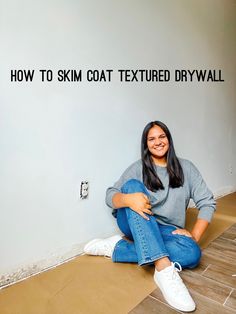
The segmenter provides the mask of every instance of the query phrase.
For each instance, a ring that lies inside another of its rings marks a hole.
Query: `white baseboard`
[[[62,253],[61,250],[42,260],[26,265],[20,266],[16,269],[10,272],[6,272],[5,274],[1,274],[0,279],[0,289],[21,281],[45,271],[58,266],[82,254],[83,250],[84,244],[79,244],[81,245],[76,245],[72,247],[69,251]]]
[[[217,199],[219,198],[235,192],[236,192],[236,186],[228,186],[221,188],[214,192],[214,196],[216,200]]]
[[[83,248],[87,242],[75,245],[69,249],[61,249],[42,260],[32,263],[27,263],[29,264],[19,266],[18,268],[0,275],[0,289],[11,285],[17,283],[30,277],[56,267],[73,259],[83,254]],[[99,237],[107,237],[112,235],[103,234]],[[115,234],[120,233],[117,226],[117,230],[118,231],[114,230]]]

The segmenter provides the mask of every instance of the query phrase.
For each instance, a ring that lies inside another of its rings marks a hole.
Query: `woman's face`
[[[155,125],[149,130],[147,138],[147,145],[150,152],[152,156],[154,163],[158,164],[159,163],[166,163],[166,155],[168,151],[169,147],[169,142],[167,137],[165,133],[159,126]]]

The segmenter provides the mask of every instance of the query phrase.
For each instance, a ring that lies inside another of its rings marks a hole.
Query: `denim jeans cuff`
[[[120,242],[125,240],[123,238],[119,240],[116,244],[113,251],[112,256],[111,258],[113,262],[116,262],[116,249],[119,245]]]
[[[167,253],[163,253],[156,256],[152,257],[151,257],[147,259],[143,259],[137,263],[139,264],[137,265],[142,266],[152,264],[157,260],[162,258],[165,257],[169,257],[169,254]]]

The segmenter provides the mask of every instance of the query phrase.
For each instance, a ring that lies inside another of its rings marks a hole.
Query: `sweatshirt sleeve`
[[[142,180],[142,165],[141,160],[138,160],[126,169],[117,182],[115,182],[115,184],[107,189],[106,194],[106,200],[105,198],[106,203],[109,207],[114,208],[112,201],[114,194],[121,192],[121,188],[128,180],[133,179]]]
[[[203,219],[209,222],[211,222],[214,212],[216,208],[216,203],[214,199],[213,194],[209,189],[206,184],[201,175],[199,171],[194,164],[190,162],[190,196],[193,200],[196,206],[199,210],[198,218]]]

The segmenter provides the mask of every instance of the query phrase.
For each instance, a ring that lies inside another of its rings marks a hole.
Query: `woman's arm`
[[[125,204],[121,203],[115,205],[117,206],[114,205],[113,200],[114,195],[118,193],[118,194],[121,193],[122,187],[125,183],[131,179],[136,179],[140,181],[142,181],[142,164],[140,159],[129,166],[124,172],[118,180],[118,181],[108,188],[106,192],[106,203],[111,209],[120,208]]]
[[[205,220],[198,218],[191,232],[185,229],[177,229],[172,232],[172,234],[177,234],[184,235],[190,237],[191,237],[197,242],[199,242],[202,236],[206,230],[209,224],[209,222]]]
[[[113,195],[112,202],[115,209],[119,208],[128,207],[132,209],[132,210],[136,212],[144,218],[144,219],[149,220],[148,216],[144,214],[154,215],[153,214],[151,210],[150,211],[151,207],[150,202],[148,198],[144,193],[138,192],[136,193],[127,194],[121,193],[117,193]]]
[[[205,221],[211,222],[214,212],[216,208],[216,202],[215,202],[213,194],[206,184],[201,174],[194,164],[190,162],[190,170],[189,168],[190,175],[189,179],[190,193],[190,198],[192,198],[196,206],[199,210],[198,219]]]
[[[192,236],[196,241],[197,242],[199,242],[202,236],[206,230],[209,224],[209,222],[205,220],[198,218],[191,232]]]

